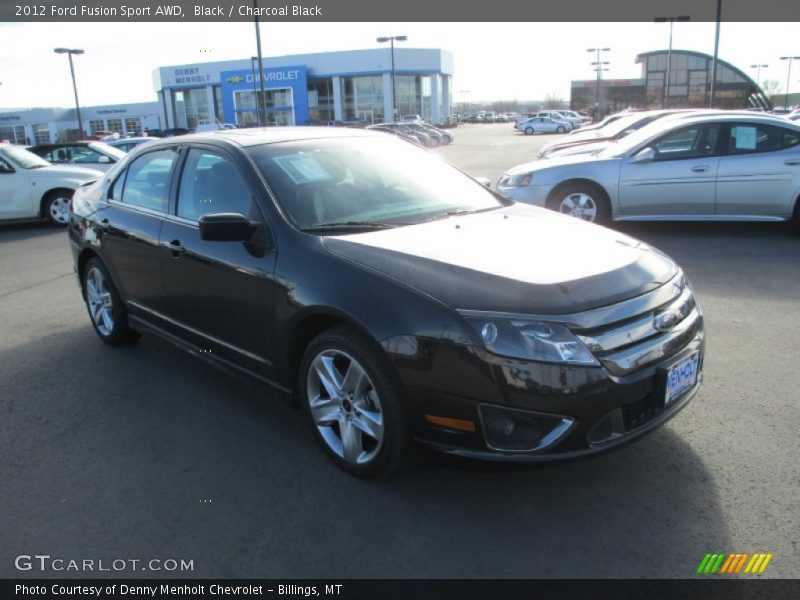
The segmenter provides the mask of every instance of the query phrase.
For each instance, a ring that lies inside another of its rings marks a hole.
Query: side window
[[[165,149],[147,153],[133,161],[128,167],[121,199],[123,203],[161,212],[167,212],[169,197],[169,186],[173,167],[178,153],[172,149]],[[121,179],[120,177],[114,185],[114,193]],[[115,192],[114,197],[118,197]]]
[[[198,149],[190,149],[180,181],[177,212],[177,216],[197,222],[203,214],[230,212],[251,216],[252,200],[250,191],[237,168],[225,157],[210,150]]]
[[[775,126],[758,124],[743,124],[731,126],[730,133],[729,150],[729,154],[734,155],[767,152],[774,151],[782,149],[784,143],[783,136],[784,130]]]
[[[72,148],[72,152],[71,161],[74,163],[98,163],[101,155],[100,153],[86,146],[79,146]]]
[[[668,134],[656,141],[653,145],[656,155],[656,160],[669,160],[690,159],[714,155],[716,149],[719,126],[697,126],[679,130]]]
[[[790,148],[796,146],[800,143],[800,132],[795,131],[791,130],[783,130],[783,143],[782,148],[785,149]]]
[[[65,147],[54,149],[46,153],[43,157],[47,160],[52,163],[66,163],[70,161],[70,148]]]

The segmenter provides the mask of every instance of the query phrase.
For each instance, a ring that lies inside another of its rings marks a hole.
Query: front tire
[[[529,127],[526,127],[524,131],[525,135],[532,135],[534,132],[533,128]]]
[[[134,342],[140,335],[129,327],[127,310],[106,268],[98,258],[92,258],[87,263],[83,271],[82,281],[83,293],[92,324],[97,334],[104,343],[111,345],[121,345]]]
[[[345,471],[358,477],[369,478],[394,473],[405,465],[410,455],[410,436],[401,387],[387,360],[374,345],[348,327],[341,326],[323,332],[308,345],[301,362],[299,382],[302,402],[310,418],[315,437],[332,460]]]
[[[611,215],[610,207],[607,199],[601,191],[593,186],[582,184],[577,184],[566,186],[554,192],[547,204],[548,209],[598,224],[604,224],[610,221]]]
[[[67,226],[69,222],[72,197],[74,193],[72,190],[55,190],[49,193],[45,198],[42,205],[42,211],[43,215],[51,225],[61,227]]]

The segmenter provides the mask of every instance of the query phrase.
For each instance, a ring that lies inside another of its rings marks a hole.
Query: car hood
[[[30,172],[34,177],[46,179],[65,178],[73,178],[87,181],[94,178],[98,178],[104,176],[103,172],[95,169],[69,166],[51,166],[31,170]]]
[[[669,258],[643,243],[611,230],[528,205],[517,204],[495,211],[449,218],[407,227],[324,238],[323,244],[330,252],[399,280],[454,308],[532,314],[566,314],[616,303],[652,290],[669,280],[678,269]]]
[[[609,147],[614,142],[606,141],[602,141],[601,142],[574,144],[576,145],[568,145],[562,148],[556,148],[546,157],[542,157],[546,160],[567,156],[579,155],[580,154],[584,155],[603,150]]]
[[[563,155],[559,154],[550,158],[541,159],[534,161],[517,165],[507,171],[505,175],[513,175],[523,173],[532,172],[559,166],[573,165],[579,163],[585,163],[589,161],[597,161],[602,159],[590,153],[577,153],[575,154],[567,154]],[[619,159],[605,157],[601,160],[618,160]],[[579,145],[576,150],[580,147]]]

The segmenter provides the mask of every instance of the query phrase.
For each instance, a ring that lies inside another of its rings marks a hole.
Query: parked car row
[[[439,129],[426,123],[409,120],[402,123],[384,123],[367,126],[367,129],[392,133],[398,135],[407,141],[411,141],[425,147],[435,147],[452,143],[455,138],[454,133],[448,130]]]

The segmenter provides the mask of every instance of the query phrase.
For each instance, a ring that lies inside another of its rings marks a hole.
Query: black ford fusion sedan
[[[607,450],[652,431],[684,407],[700,386],[704,347],[702,314],[685,276],[672,260],[649,246],[608,229],[505,199],[425,150],[375,132],[304,128],[273,128],[262,130],[233,130],[154,141],[127,156],[101,179],[77,189],[68,230],[76,271],[94,330],[110,346],[132,342],[144,331],[158,334],[204,359],[236,368],[301,399],[320,445],[345,471],[365,477],[388,473],[401,467],[415,440],[451,454],[496,460],[539,461],[577,457]]]

